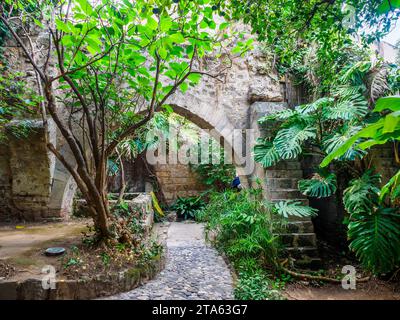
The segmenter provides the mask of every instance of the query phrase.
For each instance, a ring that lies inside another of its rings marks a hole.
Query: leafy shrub
[[[260,270],[255,271],[257,272],[239,272],[239,279],[234,291],[235,298],[241,300],[281,300],[283,299],[279,291],[273,288],[271,282],[270,278],[265,273]]]
[[[205,164],[190,165],[194,170],[201,178],[201,182],[207,186],[211,189],[215,191],[222,191],[230,186],[231,182],[236,174],[235,167],[231,164],[225,164],[224,161],[225,157],[223,148],[219,146],[216,148],[211,145],[209,151],[211,155],[219,152],[220,156],[220,163],[215,164],[211,161]]]
[[[200,195],[196,197],[178,197],[178,198],[175,203],[171,206],[172,209],[176,211],[178,219],[179,218],[185,220],[190,219],[194,219],[196,215],[197,212],[205,207],[205,203],[202,199]]]
[[[216,193],[211,195],[209,204],[204,210],[202,217],[207,221],[206,228],[207,237],[210,238],[210,234],[215,234],[214,242],[216,247],[224,251],[237,268],[237,262],[243,259],[253,259],[263,266],[270,266],[275,264],[278,253],[279,244],[278,239],[274,234],[278,226],[279,219],[272,219],[271,211],[266,203],[260,200],[261,194],[261,190],[251,189],[246,189],[239,193],[232,190],[228,190],[222,193]]]
[[[359,178],[351,180],[349,187],[344,192],[343,200],[346,210],[350,213],[348,227],[348,236],[350,240],[350,247],[366,268],[376,273],[385,273],[394,270],[400,261],[400,216],[398,208],[388,208],[379,202],[380,182],[380,175],[374,174],[372,170],[368,170]]]
[[[278,234],[284,230],[286,225],[286,218],[291,215],[300,216],[310,216],[316,214],[316,210],[293,201],[283,201],[274,205],[262,200],[262,189],[244,189],[239,193],[231,189],[220,193],[215,192],[210,195],[210,200],[207,206],[196,215],[196,219],[206,222],[205,230],[207,238],[212,241],[219,250],[225,253],[238,273],[239,279],[234,295],[238,299],[281,299],[279,292],[275,290],[277,286],[271,275],[280,269],[278,259],[281,254],[281,246]],[[283,282],[279,281],[279,288]]]

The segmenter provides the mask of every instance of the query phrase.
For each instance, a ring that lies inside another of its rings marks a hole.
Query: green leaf
[[[63,32],[68,33],[71,31],[68,25],[61,20],[57,18],[55,21],[55,22],[57,29]]]
[[[318,211],[317,209],[307,206],[303,205],[300,201],[288,200],[286,201],[282,201],[275,203],[274,208],[276,213],[281,216],[285,218],[288,218],[289,216],[302,217],[312,217],[317,215]]]
[[[356,255],[361,261],[365,268],[371,270],[376,274],[389,272],[393,270],[399,262],[400,252],[400,217],[396,209],[388,208],[380,208],[372,214],[362,213],[354,215],[352,220],[348,226],[348,236],[351,242],[349,247],[354,251]]]
[[[389,97],[384,97],[377,100],[375,107],[373,111],[376,112],[380,112],[387,109],[393,111],[400,111],[400,96],[387,96]]]
[[[337,130],[334,134],[326,137],[323,141],[323,150],[328,154],[332,153],[339,149],[344,143],[360,131],[362,127],[358,126],[345,125],[341,128]],[[358,145],[354,145],[349,148],[346,151],[343,155],[338,158],[340,160],[347,160],[352,161],[357,158],[361,158],[365,156],[366,152],[361,149]],[[358,142],[356,140],[355,144]]]
[[[400,119],[400,109],[399,111],[391,113],[385,116],[384,121],[383,129],[382,132],[385,133],[390,133],[395,131],[398,126]]]
[[[165,60],[167,57],[168,53],[166,49],[162,47],[161,46],[158,50],[158,54],[159,54],[161,58]]]
[[[320,165],[320,167],[325,167],[332,161],[342,156],[361,138],[366,138],[375,136],[378,130],[380,130],[383,126],[383,118],[374,123],[367,126],[356,134],[349,138],[346,142],[341,145],[334,151],[327,155],[323,160]]]
[[[102,52],[102,49],[100,45],[99,46],[99,41],[89,37],[86,37],[85,40],[88,45],[87,49],[88,49],[91,54],[94,54]],[[101,42],[100,43],[101,45]]]
[[[377,12],[380,14],[385,14],[392,10],[400,8],[400,0],[382,0],[377,9]]]
[[[298,113],[305,115],[312,113],[313,113],[318,110],[326,107],[331,106],[334,100],[333,98],[323,97],[309,104],[297,106],[295,109]]]
[[[79,4],[80,8],[81,6],[82,11],[89,15],[93,12],[93,9],[89,1],[87,0],[76,0]]]
[[[336,176],[333,172],[327,175],[322,175],[315,173],[311,179],[299,180],[298,183],[298,188],[301,193],[307,196],[319,198],[332,196],[336,191]]]
[[[172,25],[172,19],[169,17],[162,17],[160,21],[160,31],[165,32],[169,31]]]
[[[185,93],[188,89],[188,84],[185,82],[184,82],[179,86],[181,87],[179,87],[182,92]]]
[[[180,44],[185,42],[185,39],[181,33],[176,33],[169,36],[169,41],[175,43]]]
[[[354,179],[349,183],[349,187],[344,190],[343,197],[343,201],[346,211],[351,214],[358,212],[371,212],[378,203],[378,198],[380,190],[379,187],[381,180],[381,176],[378,174],[374,174],[372,170],[367,170],[360,178]]]
[[[283,109],[283,110],[276,112],[270,115],[267,115],[259,119],[258,122],[259,123],[261,124],[271,120],[286,120],[298,114],[297,111],[290,109]]]
[[[368,103],[366,99],[361,95],[356,95],[354,96],[342,98],[339,100],[331,107],[324,108],[324,114],[325,118],[333,120],[351,120],[357,118],[361,118],[365,116],[368,112]]]
[[[300,124],[296,124],[288,128],[282,129],[278,132],[273,142],[274,145],[279,155],[283,159],[293,159],[297,157],[302,151],[302,144],[309,139],[316,137],[316,131],[314,127],[310,126],[305,126]]]
[[[147,17],[147,21],[146,26],[147,27],[151,30],[156,30],[158,28],[158,24],[156,20],[151,17]]]
[[[198,84],[201,78],[201,74],[197,73],[192,73],[188,76],[188,80],[189,80],[194,83],[197,84]]]
[[[269,167],[275,165],[280,159],[278,152],[276,150],[274,145],[270,142],[261,140],[254,146],[254,158],[256,162],[260,163],[264,167]]]

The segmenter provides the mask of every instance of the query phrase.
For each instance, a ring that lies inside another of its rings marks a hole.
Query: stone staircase
[[[289,220],[286,233],[280,235],[284,244],[287,248],[287,254],[295,261],[295,265],[300,268],[318,269],[322,263],[319,257],[316,241],[316,236],[311,218],[290,217]],[[308,199],[298,191],[297,186],[298,180],[302,179],[303,174],[300,162],[296,160],[292,160],[279,163],[273,167],[268,168],[265,172],[266,180],[266,189],[268,198],[273,202],[277,202],[290,199],[299,201],[308,206]]]

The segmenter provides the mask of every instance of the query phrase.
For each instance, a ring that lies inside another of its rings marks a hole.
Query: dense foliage
[[[305,84],[311,89],[309,99],[313,102],[266,116],[259,122],[276,128],[270,136],[259,140],[254,149],[255,159],[265,167],[270,167],[279,162],[304,156],[312,156],[322,162],[323,168],[315,168],[312,176],[299,181],[298,188],[305,196],[321,198],[333,195],[338,188],[336,174],[343,173],[354,178],[345,190],[343,201],[347,212],[348,234],[351,248],[367,268],[377,273],[392,271],[398,263],[400,255],[396,247],[396,241],[392,242],[399,234],[398,211],[395,207],[397,180],[397,174],[380,192],[380,177],[370,180],[366,177],[375,177],[368,150],[372,146],[396,141],[397,109],[391,108],[396,98],[381,98],[398,93],[400,81],[399,67],[382,61],[380,57],[374,57],[368,46],[391,30],[399,16],[400,3],[393,1],[372,2],[368,1],[312,1],[308,2],[286,1],[255,1],[246,9],[244,2],[237,1],[247,15],[244,19],[250,22],[254,31],[258,31],[260,39],[264,39],[278,57],[278,69],[291,74],[300,83]],[[265,13],[259,13],[252,4],[265,5]],[[394,149],[397,160],[398,145],[394,142]],[[290,25],[283,27],[284,21],[291,21]],[[385,115],[384,109],[389,109],[392,113]],[[370,112],[378,100],[374,112]],[[331,166],[326,165],[335,159]],[[391,197],[384,199],[389,192]]]
[[[201,211],[196,216],[198,220],[206,221],[206,233],[209,240],[229,258],[238,274],[239,278],[235,293],[237,299],[279,299],[280,295],[276,291],[276,285],[271,279],[273,274],[280,269],[279,260],[282,254],[281,250],[282,246],[279,239],[279,235],[285,228],[288,216],[294,215],[307,216],[315,214],[313,209],[295,204],[289,201],[273,205],[262,199],[262,189],[245,189],[240,192],[229,190],[213,193],[210,197],[209,204]]]
[[[203,209],[205,207],[205,203],[201,196],[194,196],[192,197],[178,197],[177,199],[171,207],[171,209],[175,210],[177,214],[177,218],[185,220],[189,219],[193,219],[195,218],[198,211]]]
[[[313,91],[323,93],[330,89],[331,83],[338,71],[354,59],[354,52],[360,52],[361,47],[381,38],[395,26],[400,13],[400,2],[396,1],[342,0],[313,0],[309,1],[297,0],[234,0],[221,6],[226,7],[232,7],[233,17],[242,20],[251,25],[253,32],[257,34],[260,40],[264,41],[277,62],[278,70],[284,74],[287,73],[296,77],[296,81],[303,83]],[[357,44],[352,40],[359,37],[365,44]]]
[[[227,23],[218,25],[214,22],[216,12],[212,9],[213,1],[126,1],[105,0],[101,1],[73,0],[42,1],[20,0],[5,0],[0,5],[0,21],[15,43],[20,46],[34,70],[37,80],[37,90],[45,103],[38,108],[47,127],[48,116],[55,123],[69,147],[73,157],[64,157],[46,136],[46,144],[73,177],[87,203],[100,239],[121,239],[119,233],[126,232],[111,215],[106,193],[107,167],[108,159],[113,156],[119,144],[128,138],[133,138],[153,117],[156,112],[166,108],[166,100],[177,90],[184,92],[191,86],[196,85],[208,70],[197,70],[198,62],[208,54],[226,50],[224,42],[229,36],[223,30],[227,27]],[[27,39],[32,44],[28,46],[21,38]],[[38,38],[38,33],[46,36]]]

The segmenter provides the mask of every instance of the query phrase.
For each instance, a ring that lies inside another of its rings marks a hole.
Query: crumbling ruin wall
[[[213,129],[227,141],[234,135],[234,130],[238,130],[240,134],[245,129],[251,128],[250,119],[250,108],[253,103],[259,101],[267,101],[280,102],[284,100],[282,85],[274,70],[266,68],[268,60],[256,45],[256,49],[232,60],[232,65],[224,73],[222,81],[211,77],[204,76],[198,86],[189,89],[185,94],[178,92],[167,102],[174,107],[175,112],[185,117],[203,129]],[[14,141],[1,150],[0,161],[0,194],[5,195],[0,204],[0,219],[7,212],[14,212],[6,208],[12,207],[20,213],[12,215],[16,217],[20,216],[27,219],[60,218],[70,215],[72,207],[72,199],[76,189],[76,185],[69,174],[58,160],[52,160],[41,139],[33,135],[24,141]],[[36,85],[35,74],[33,69],[20,49],[11,40],[5,49],[5,57],[13,69],[26,72],[26,80],[32,87]],[[181,182],[177,183],[167,180],[163,182],[167,188],[166,192],[171,202],[178,194],[185,195],[191,195],[201,189],[190,175],[188,167],[180,169],[186,177],[175,177]],[[54,143],[59,151],[68,159],[71,155],[69,149],[56,128],[56,132],[51,136],[56,138]],[[202,63],[201,67],[214,74],[213,66],[219,65],[218,59],[208,56]],[[247,141],[248,161],[253,161],[251,153],[251,142]],[[46,35],[38,34],[38,40],[43,39],[43,46],[47,40]],[[17,162],[26,163],[28,158],[33,161],[27,166],[20,166]],[[168,179],[177,172],[178,168],[171,168]],[[29,184],[24,185],[22,178],[31,180]],[[17,155],[16,150],[23,150],[22,155]],[[132,181],[137,177],[128,177],[128,181]],[[237,146],[231,145],[234,152]],[[245,35],[245,41],[251,35]],[[54,66],[54,60],[49,65]],[[245,147],[242,141],[240,147]],[[16,204],[14,199],[21,203]],[[162,174],[167,175],[165,170]],[[240,166],[238,171],[240,175]]]

